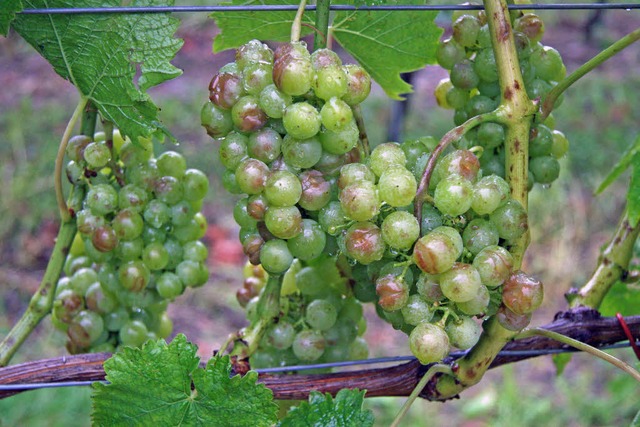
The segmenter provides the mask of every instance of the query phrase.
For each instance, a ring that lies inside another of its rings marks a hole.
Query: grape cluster
[[[253,354],[250,361],[252,367],[259,368],[364,359],[368,356],[368,345],[362,337],[366,329],[366,322],[363,316],[363,307],[349,290],[346,279],[340,273],[333,258],[328,256],[321,256],[304,265],[297,259],[284,275],[280,302],[281,312],[277,320],[269,326],[258,346],[258,351]],[[243,287],[238,294],[238,299],[245,308],[248,320],[254,325],[259,319],[256,309],[261,291],[269,275],[259,266],[254,266],[249,263],[245,268],[245,279]]]
[[[500,104],[500,90],[497,67],[484,11],[465,11],[453,13],[452,36],[440,42],[437,52],[438,63],[450,73],[448,78],[442,80],[435,89],[435,97],[441,107],[454,109],[454,124],[459,125],[474,116],[492,111]],[[528,96],[532,99],[543,99],[547,94],[567,72],[558,50],[540,43],[544,30],[544,24],[534,13],[514,13],[511,18],[521,70]],[[547,186],[558,178],[560,169],[558,159],[564,156],[568,149],[568,140],[562,132],[554,129],[554,120],[552,115],[542,123],[534,122],[530,131],[529,154],[529,188],[537,183]],[[494,174],[505,177],[504,147],[505,129],[500,123],[486,122],[467,133],[460,147],[482,146],[485,151],[480,159],[485,175]],[[556,104],[562,102],[561,97]]]
[[[68,334],[67,347],[71,353],[90,351],[113,351],[118,345],[139,346],[149,338],[165,338],[171,333],[172,323],[166,312],[168,302],[182,294],[186,287],[199,287],[206,283],[208,276],[206,261],[208,250],[200,240],[206,231],[206,220],[200,211],[209,183],[205,174],[195,169],[188,169],[184,157],[177,152],[167,151],[154,159],[152,140],[140,139],[136,145],[115,131],[112,140],[105,142],[102,132],[93,138],[78,135],[70,139],[66,152],[68,159],[67,176],[76,189],[85,191],[82,207],[75,215],[78,230],[64,267],[65,276],[58,281],[52,315],[54,325]]]

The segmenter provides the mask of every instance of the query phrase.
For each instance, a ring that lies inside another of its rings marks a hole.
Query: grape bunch
[[[168,302],[182,294],[187,287],[199,287],[206,283],[208,276],[206,261],[208,250],[200,240],[206,231],[206,220],[200,211],[209,183],[205,174],[195,169],[188,169],[184,157],[177,152],[167,151],[154,159],[152,141],[141,138],[136,145],[115,131],[112,140],[105,141],[103,132],[92,138],[80,135],[71,138],[66,151],[69,161],[66,169],[69,180],[84,197],[81,209],[74,214],[78,230],[63,269],[65,276],[58,281],[52,314],[54,325],[68,334],[67,348],[72,353],[91,351],[113,351],[118,345],[139,346],[148,339],[165,338],[171,333],[172,323],[166,312]]]
[[[484,11],[465,11],[453,13],[452,36],[441,41],[437,51],[437,58],[439,65],[449,71],[449,77],[439,83],[435,91],[436,100],[441,107],[455,109],[453,120],[457,126],[476,115],[493,111],[500,104],[500,90],[497,67]],[[540,43],[544,32],[544,24],[538,16],[532,13],[515,12],[511,15],[516,46],[523,78],[529,98],[543,100],[548,93],[566,74],[566,69],[558,50]],[[547,186],[558,178],[560,170],[558,159],[564,156],[568,150],[568,140],[562,132],[554,129],[554,118],[550,116],[543,123],[534,122],[530,131],[529,152],[529,189],[536,183]],[[500,123],[486,122],[468,132],[459,147],[481,146],[485,150],[480,159],[484,173],[505,177],[504,128]],[[555,106],[562,102],[560,97]]]
[[[335,259],[329,256],[321,256],[304,265],[296,259],[283,277],[283,281],[280,302],[281,312],[277,320],[269,326],[259,344],[258,349],[250,358],[251,367],[258,368],[303,365],[303,364],[365,359],[368,355],[368,346],[362,336],[366,330],[366,322],[363,316],[363,307],[349,290],[346,278],[342,276],[336,265]],[[248,263],[244,270],[245,278],[244,284],[238,294],[238,299],[245,308],[248,320],[253,324],[259,320],[256,310],[261,290],[264,288],[268,275],[260,266],[254,266]]]

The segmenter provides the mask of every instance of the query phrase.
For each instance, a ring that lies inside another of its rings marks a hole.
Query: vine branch
[[[307,399],[311,390],[334,393],[344,388],[354,388],[367,389],[367,397],[384,396],[409,396],[429,367],[414,361],[390,367],[338,373],[305,375],[295,374],[260,374],[259,380],[273,391],[275,399],[286,400]],[[106,353],[97,353],[61,357],[36,361],[0,368],[0,384],[34,384],[46,382],[87,381],[102,381],[105,376],[103,364],[112,354]],[[602,317],[597,311],[583,307],[556,314],[554,321],[542,327],[546,330],[556,332],[596,347],[628,340],[616,317]],[[567,346],[546,337],[534,336],[509,342],[503,349],[512,351],[523,350],[551,350],[563,349]],[[449,376],[439,376],[432,379],[419,396],[429,400],[443,400],[443,396],[436,391],[438,384]],[[496,368],[503,365],[528,359],[537,356],[529,354],[499,355],[490,363],[489,368]],[[640,316],[625,317],[626,322],[634,336],[640,336]],[[15,390],[10,391],[0,391],[0,399],[22,392]]]

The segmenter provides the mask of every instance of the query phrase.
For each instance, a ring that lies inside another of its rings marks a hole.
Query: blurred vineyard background
[[[592,194],[612,165],[637,136],[640,119],[640,49],[634,45],[571,88],[555,116],[558,129],[564,131],[572,143],[570,153],[564,161],[560,179],[549,188],[536,187],[531,194],[530,220],[533,240],[524,268],[545,282],[545,304],[533,317],[532,326],[549,322],[557,311],[565,307],[563,296],[571,287],[581,285],[591,272],[601,246],[607,240],[624,203],[626,176],[599,197]],[[24,310],[43,273],[58,227],[52,176],[58,142],[77,100],[75,89],[52,71],[50,66],[15,34],[0,40],[0,246],[0,336],[4,336]],[[180,142],[179,146],[157,143],[156,155],[169,148],[183,153],[191,166],[207,172],[212,184],[204,210],[210,224],[206,239],[210,252],[210,281],[204,288],[187,290],[170,308],[175,332],[184,332],[207,359],[229,334],[245,325],[243,313],[234,297],[241,284],[244,260],[231,212],[235,198],[224,191],[220,183],[221,166],[217,158],[217,147],[200,126],[198,113],[208,94],[206,85],[220,66],[234,59],[230,51],[213,56],[210,45],[217,28],[204,14],[184,14],[178,34],[186,42],[173,63],[184,71],[184,75],[149,92],[162,109],[161,117]],[[600,361],[577,354],[559,378],[550,357],[534,359],[491,372],[483,382],[462,395],[460,400],[442,403],[418,402],[412,407],[406,425],[423,425],[427,418],[435,425],[466,426],[603,426],[628,425],[638,409],[637,384]],[[569,72],[639,24],[639,11],[540,11],[547,28],[543,42],[560,50]],[[90,387],[34,391],[0,401],[0,426],[28,425],[49,426],[89,425]],[[429,67],[412,75],[415,92],[408,98],[403,137],[440,136],[452,126],[451,113],[437,108],[432,92],[446,72],[436,67]],[[368,306],[370,357],[409,354],[405,335],[377,319],[373,308]],[[63,336],[46,320],[24,345],[13,362],[65,355]],[[377,88],[363,105],[369,136],[374,145],[385,141],[394,105]],[[365,403],[376,413],[377,425],[387,425],[402,404],[402,398],[374,398]],[[631,350],[616,350],[616,356],[631,362]],[[441,23],[451,22],[445,12],[438,18]],[[192,5],[206,2],[184,1],[175,3]]]

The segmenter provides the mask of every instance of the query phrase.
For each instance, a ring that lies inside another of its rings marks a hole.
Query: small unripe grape
[[[367,71],[357,64],[348,64],[343,67],[347,80],[347,91],[341,98],[348,104],[352,106],[356,105],[364,101],[369,95],[371,88],[371,78]]]
[[[240,162],[235,172],[237,184],[244,193],[249,194],[258,194],[262,192],[264,188],[269,170],[268,166],[263,162],[257,159],[247,158]]]
[[[153,185],[153,190],[158,200],[162,201],[170,205],[172,205],[183,199],[184,195],[184,189],[182,183],[176,178],[172,176],[162,176],[155,181]]]
[[[378,193],[375,185],[368,181],[359,181],[345,187],[340,193],[339,197],[342,208],[345,214],[350,218],[357,221],[366,221],[371,219],[377,215],[379,211],[379,207],[380,203],[378,197]]]
[[[471,47],[475,45],[481,25],[479,19],[474,16],[468,14],[464,14],[455,20],[456,21],[452,24],[453,34],[453,38],[462,46],[467,47]]]
[[[353,114],[350,106],[344,101],[336,97],[332,97],[322,107],[320,112],[322,123],[326,128],[334,132],[338,132],[345,128],[346,125],[352,122],[353,118]]]
[[[474,256],[487,246],[497,245],[499,241],[499,237],[497,229],[490,221],[480,218],[476,218],[470,222],[465,228],[462,235],[464,245]]]
[[[282,118],[285,110],[292,102],[292,97],[280,91],[273,83],[263,88],[259,95],[258,104],[260,107],[269,117],[277,119]]]
[[[436,302],[444,300],[445,298],[441,291],[439,283],[437,283],[437,276],[429,275],[431,274],[421,273],[416,283],[416,289],[419,295],[424,298],[428,302]]]
[[[286,207],[270,207],[265,214],[265,225],[269,232],[281,239],[290,239],[301,233],[302,229],[302,218],[299,209],[295,206],[290,206]]]
[[[422,322],[429,322],[433,316],[433,312],[431,310],[431,306],[422,296],[415,294],[410,296],[405,306],[400,310],[406,323],[415,326]]]
[[[232,73],[219,73],[213,77],[209,85],[209,98],[214,105],[226,110],[230,110],[237,102],[244,93],[244,89],[242,84],[242,80],[239,75]]]
[[[536,182],[543,184],[549,184],[556,180],[559,177],[560,167],[558,160],[554,157],[550,156],[544,156],[532,158],[529,164],[529,168]]]
[[[302,190],[301,184],[297,176],[290,172],[286,171],[277,171],[270,174],[266,181],[264,190],[264,194],[270,206],[283,207],[292,206],[296,204],[300,198]]]
[[[536,15],[532,13],[528,13],[515,20],[514,25],[514,30],[520,32],[524,34],[534,43],[538,42],[541,40],[545,30],[544,22]]]
[[[447,92],[453,88],[452,84],[448,78],[441,79],[434,90],[434,95],[438,106],[444,109],[453,109],[454,107],[449,103],[447,99]]]
[[[348,256],[365,265],[373,262],[382,259],[385,249],[385,245],[383,240],[381,230],[375,224],[368,222],[359,222],[352,225],[347,231],[345,237],[345,249]]]
[[[288,134],[289,134],[294,138],[303,140],[304,139],[311,138],[319,132],[321,125],[321,116],[317,109],[307,102],[297,102],[287,107],[282,118],[284,126]]]
[[[394,167],[382,173],[378,182],[378,191],[380,199],[390,205],[396,207],[408,206],[413,200],[416,194],[417,188],[417,182],[413,175],[406,169],[399,167]]]
[[[474,63],[474,69],[478,75],[483,81],[488,82],[494,82],[498,80],[498,75],[495,56],[492,48],[490,46],[486,48],[479,51],[476,56]]]
[[[427,364],[437,362],[446,357],[449,353],[449,339],[445,331],[437,325],[426,322],[422,322],[413,329],[409,336],[409,342],[411,351],[416,358],[423,364]]]
[[[320,159],[322,155],[322,146],[318,138],[314,137],[302,140],[294,139],[290,135],[286,135],[283,141],[282,148],[283,159],[286,163],[295,168],[305,169],[313,167]]]
[[[273,80],[278,89],[284,93],[293,96],[298,96],[303,95],[308,92],[312,85],[313,73],[313,69],[311,61],[311,57],[304,42],[294,42],[296,43],[283,44],[276,49],[274,56]]]
[[[435,231],[442,227],[439,227],[419,239],[414,246],[413,256],[417,266],[423,271],[429,274],[440,274],[450,269],[461,254],[463,245],[462,240],[459,234],[456,238],[444,233]]]
[[[270,63],[266,63],[257,63],[249,64],[243,68],[242,73],[243,87],[246,93],[256,96],[259,96],[260,92],[268,85],[273,83],[272,79],[273,69],[273,65]]]
[[[458,321],[449,322],[445,328],[447,334],[452,345],[462,350],[468,349],[474,346],[478,341],[482,332],[482,327],[471,318],[464,316],[460,316]]]
[[[121,284],[124,288],[133,292],[140,292],[146,287],[150,279],[150,272],[146,265],[141,261],[130,261],[120,266],[118,272]]]
[[[329,330],[336,322],[338,314],[336,308],[331,302],[325,299],[314,299],[307,307],[305,311],[305,320],[312,329],[323,331]]]
[[[121,188],[118,195],[119,207],[121,209],[129,208],[139,213],[143,211],[147,204],[149,196],[147,192],[140,187],[133,184],[128,184]]]
[[[162,298],[172,300],[177,297],[181,295],[184,291],[184,285],[178,275],[171,272],[165,272],[159,276],[156,282],[156,290]]]
[[[368,165],[375,175],[379,177],[388,169],[393,166],[398,166],[405,167],[406,163],[406,157],[401,147],[395,143],[384,143],[377,146],[372,152],[368,160]]]
[[[465,90],[470,90],[476,87],[480,81],[480,79],[474,69],[473,64],[470,60],[465,59],[455,64],[451,71],[450,76],[451,83],[456,87]]]
[[[326,342],[321,332],[316,330],[303,330],[296,335],[292,345],[293,351],[296,357],[302,361],[315,361],[321,357],[325,350]]]
[[[248,65],[258,63],[271,63],[274,59],[274,54],[268,46],[260,41],[253,39],[238,48],[235,54],[235,63],[238,69],[242,70],[246,68]]]
[[[529,157],[538,157],[548,155],[550,154],[553,143],[553,135],[551,129],[544,125],[540,124],[532,127],[530,134]]]
[[[509,184],[502,178],[496,175],[489,175],[481,179],[474,185],[473,194],[473,198],[471,207],[477,214],[482,215],[490,214],[493,212],[508,199],[510,190]]]
[[[471,182],[475,182],[477,178],[480,168],[480,164],[478,158],[470,150],[455,150],[442,158],[438,163],[434,171],[433,184],[437,184],[440,180],[452,175],[457,175]]]
[[[107,165],[111,158],[111,153],[109,149],[105,143],[101,142],[90,142],[85,148],[83,154],[84,159],[87,163],[89,167],[95,170],[99,169]]]
[[[519,315],[531,313],[537,309],[542,304],[543,298],[543,287],[540,281],[528,275],[521,271],[516,271],[504,282],[502,298],[503,302],[510,310]]]
[[[477,295],[482,284],[480,276],[477,270],[471,264],[455,263],[451,269],[445,272],[440,275],[440,288],[445,296],[452,301],[457,302],[463,302],[471,300]]]
[[[335,236],[342,226],[346,224],[348,220],[341,206],[340,202],[335,201],[331,201],[319,211],[318,222],[326,233]]]
[[[472,299],[468,301],[460,302],[456,303],[456,306],[459,311],[470,316],[479,316],[485,313],[487,309],[490,302],[490,295],[488,290],[486,286],[481,286],[479,289],[477,294]]]
[[[319,139],[324,150],[329,153],[339,155],[347,153],[352,150],[357,146],[359,139],[359,131],[354,120],[351,120],[345,124],[343,128],[337,131],[334,131],[327,128],[322,129],[319,134]]]
[[[285,350],[291,347],[296,335],[294,327],[289,322],[281,320],[277,324],[273,324],[266,332],[267,342],[273,347],[280,350]]]
[[[115,217],[112,222],[113,229],[120,241],[129,241],[138,238],[142,233],[144,225],[144,221],[141,215],[130,209],[122,209]]]
[[[293,257],[289,250],[285,241],[279,239],[275,239],[264,243],[260,250],[260,263],[269,274],[277,274],[284,273],[290,266],[293,261]]]
[[[311,55],[311,60],[314,70],[318,70],[330,66],[339,66],[343,64],[338,54],[331,50],[327,48],[322,48],[314,51]]]
[[[382,236],[386,244],[393,248],[401,250],[407,250],[411,248],[415,242],[420,236],[420,228],[417,220],[411,213],[404,211],[395,211],[386,217],[382,223],[381,228],[382,232]]]
[[[444,215],[457,216],[466,213],[471,207],[473,199],[473,186],[471,182],[458,175],[453,175],[441,180],[436,187],[434,198],[435,205]]]
[[[231,112],[231,117],[234,124],[237,129],[243,132],[253,132],[262,128],[267,122],[267,117],[258,104],[258,99],[253,96],[244,96],[237,101],[233,106]]]
[[[317,70],[313,80],[312,87],[316,96],[321,99],[328,100],[334,97],[340,98],[347,93],[347,77],[341,65],[330,65]]]
[[[73,344],[81,348],[87,348],[93,343],[97,341],[102,334],[104,329],[104,325],[102,317],[97,313],[90,310],[84,310],[76,314],[69,325],[67,332],[68,337]]]
[[[508,201],[493,212],[490,216],[490,221],[496,226],[500,238],[510,241],[512,241],[523,235],[528,229],[528,221],[526,212],[520,203],[513,199]]]
[[[118,337],[121,344],[125,346],[139,347],[147,340],[148,330],[144,323],[139,320],[131,320],[124,325],[119,331]]]
[[[159,228],[166,224],[170,222],[171,216],[171,211],[169,207],[164,203],[156,199],[149,202],[145,209],[143,213],[144,220],[150,225],[156,228]]]
[[[75,135],[69,139],[65,152],[69,159],[75,162],[80,162],[84,160],[84,150],[92,141],[90,137],[83,135]]]
[[[184,174],[182,179],[184,194],[184,199],[190,202],[194,202],[201,201],[207,194],[209,187],[209,181],[206,175],[201,170],[191,168],[193,169],[187,169]]]
[[[379,277],[376,281],[376,292],[379,298],[378,303],[383,310],[388,311],[394,311],[399,310],[406,306],[409,298],[409,286],[405,281],[403,277],[390,274]]]
[[[552,156],[559,159],[565,156],[569,149],[569,142],[565,135],[561,132],[557,130],[552,131],[553,137],[553,141],[551,151]]]
[[[531,313],[527,313],[519,315],[515,313],[508,308],[504,305],[501,305],[496,314],[496,317],[501,326],[509,330],[514,331],[519,331],[523,329],[529,325],[532,315]]]
[[[365,164],[359,163],[352,163],[343,166],[340,170],[340,175],[337,184],[339,189],[343,189],[349,185],[359,181],[368,181],[372,183],[375,183],[376,178],[373,172]]]
[[[118,206],[118,193],[111,185],[105,184],[97,184],[92,187],[87,194],[85,200],[87,206],[91,211],[91,213],[97,216],[101,216],[106,215],[114,211]]]
[[[207,101],[203,106],[200,114],[201,124],[205,129],[208,135],[214,138],[225,137],[233,128],[233,120],[232,122],[230,111],[222,108],[209,101]]]
[[[183,177],[187,167],[185,158],[180,154],[174,151],[166,151],[159,156],[156,163],[159,171],[162,175],[172,176],[179,179]]]
[[[459,44],[454,38],[449,38],[439,42],[436,52],[436,58],[439,65],[444,69],[451,70],[455,64],[465,59],[466,57],[466,53],[464,47]]]

